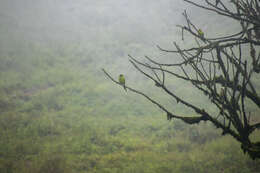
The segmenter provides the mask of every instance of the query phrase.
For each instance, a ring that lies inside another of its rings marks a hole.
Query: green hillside
[[[0,4],[1,11],[0,16],[0,167],[0,173],[168,173],[188,173],[192,172],[205,173],[209,172],[216,173],[257,173],[260,169],[260,162],[251,160],[248,156],[243,154],[238,143],[229,136],[221,136],[221,132],[211,125],[206,123],[193,126],[186,126],[183,122],[173,120],[167,121],[166,115],[143,98],[133,93],[125,91],[107,79],[101,69],[106,68],[116,79],[119,73],[125,73],[128,84],[146,92],[161,101],[179,114],[194,114],[180,105],[174,100],[163,95],[155,88],[150,88],[151,82],[134,70],[128,61],[127,54],[139,57],[146,55],[157,57],[163,57],[166,62],[172,59],[169,55],[164,55],[155,48],[156,43],[168,47],[174,39],[180,40],[176,28],[172,29],[177,22],[181,22],[181,15],[174,21],[170,20],[172,15],[180,11],[162,10],[168,7],[177,8],[169,0],[158,5],[157,1],[115,1],[78,1],[74,3],[68,1],[41,1],[37,3],[27,0],[23,2],[18,0],[12,2],[5,0]],[[173,79],[169,83],[183,98],[193,96],[190,100],[215,111],[204,98],[197,100],[191,87]],[[259,130],[251,137],[260,140]],[[260,120],[256,115],[254,120]],[[144,10],[148,11],[142,15]],[[37,10],[40,15],[36,15]]]

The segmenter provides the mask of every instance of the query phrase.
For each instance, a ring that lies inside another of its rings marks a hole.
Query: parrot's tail
[[[124,84],[124,88],[127,93],[127,91],[126,86]]]

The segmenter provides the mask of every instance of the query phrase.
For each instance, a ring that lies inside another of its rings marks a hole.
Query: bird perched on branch
[[[198,34],[203,40],[204,38],[204,32],[200,29],[198,29]]]
[[[200,39],[205,43],[206,43],[206,41],[204,36],[204,32],[200,29],[198,29],[198,34]]]
[[[125,84],[125,78],[123,74],[120,74],[119,77],[119,82],[124,88],[126,92],[127,90]]]

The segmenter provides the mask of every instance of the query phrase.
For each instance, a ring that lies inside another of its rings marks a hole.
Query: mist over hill
[[[137,72],[128,60],[128,53],[141,60],[146,55],[162,62],[175,62],[178,58],[174,55],[161,52],[157,49],[156,45],[169,49],[173,49],[173,40],[183,47],[188,47],[194,45],[194,37],[185,34],[185,40],[181,41],[181,30],[176,25],[186,24],[182,13],[185,9],[191,18],[205,33],[206,37],[214,37],[233,33],[239,26],[231,21],[187,4],[180,0],[127,0],[0,0],[0,172],[38,173],[47,172],[107,172],[145,172],[149,173],[158,172],[177,172],[184,173],[205,171],[220,172],[222,168],[230,172],[247,172],[259,170],[259,162],[252,161],[240,151],[240,146],[230,137],[221,137],[220,132],[207,123],[196,126],[187,126],[181,121],[167,121],[165,114],[146,100],[130,92],[125,92],[123,88],[116,85],[107,79],[101,69],[105,67],[116,79],[121,72],[126,75],[126,83],[147,93],[167,106],[176,113],[194,115],[191,110],[186,109],[171,98],[162,94],[161,90],[155,87],[153,83]],[[168,87],[182,96],[214,113],[215,109],[209,106],[208,100],[197,93],[187,84],[174,79],[167,79]],[[260,135],[256,134],[252,137],[258,139]],[[234,166],[230,168],[226,160]]]
[[[121,1],[117,0],[105,1],[77,0],[79,1],[63,0],[50,0],[42,1],[25,0],[21,1],[17,0],[3,0],[1,3],[0,23],[1,21],[0,35],[1,39],[0,46],[1,54],[7,56],[22,56],[15,61],[25,61],[31,56],[45,55],[39,59],[49,61],[46,63],[55,65],[56,61],[64,61],[69,58],[72,63],[67,66],[72,70],[80,70],[79,73],[86,73],[96,75],[102,75],[100,72],[101,68],[111,69],[115,75],[122,73],[126,74],[130,83],[134,83],[138,80],[143,80],[133,68],[128,61],[128,54],[138,57],[142,57],[146,55],[159,59],[163,62],[172,62],[175,58],[171,55],[166,55],[157,49],[156,45],[171,49],[173,48],[172,42],[176,41],[183,46],[188,46],[191,44],[189,36],[186,36],[186,42],[181,41],[181,30],[175,26],[183,23],[184,19],[182,12],[186,9],[192,20],[205,31],[206,36],[210,35],[214,36],[223,33],[233,32],[233,27],[223,29],[223,25],[231,22],[197,8],[191,8],[191,6],[179,0],[170,1],[166,0],[162,2],[154,1]],[[26,64],[35,67],[37,63],[28,60]],[[27,69],[26,65],[19,69]],[[10,67],[9,70],[15,70]],[[84,71],[87,67],[88,71]]]
[[[190,13],[193,20],[207,32],[211,32],[214,28],[210,28],[210,21],[214,21],[218,18],[213,14],[209,15],[205,15],[203,11],[194,7],[191,13],[190,6],[179,0],[172,1],[166,0],[162,2],[154,1],[120,1],[116,0],[108,1],[83,1],[57,0],[35,1],[25,0],[21,1],[17,0],[8,1],[4,0],[1,3],[1,9],[0,18],[1,24],[2,40],[6,40],[5,44],[2,42],[1,50],[9,44],[17,44],[21,47],[32,42],[32,44],[40,44],[54,48],[64,44],[77,44],[81,46],[91,45],[96,48],[101,48],[107,50],[107,52],[112,52],[118,49],[124,53],[117,55],[113,54],[107,56],[122,56],[128,53],[124,48],[133,46],[136,44],[140,44],[149,48],[153,47],[157,44],[163,44],[167,45],[174,40],[180,40],[180,34],[175,25],[182,24],[183,18],[181,14],[185,8]],[[222,19],[221,23],[217,22],[215,23],[216,30],[219,29],[218,24],[225,24]],[[106,57],[97,57],[98,61]],[[89,47],[84,47],[87,53]],[[142,50],[144,53],[149,51]]]

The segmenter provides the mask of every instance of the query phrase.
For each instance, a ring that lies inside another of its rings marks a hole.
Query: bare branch
[[[241,143],[241,147],[243,151],[248,153],[252,159],[260,158],[260,142],[253,143],[249,137],[252,132],[260,128],[260,123],[251,124],[250,119],[251,113],[247,111],[247,99],[251,100],[258,110],[260,107],[260,97],[256,90],[252,76],[260,74],[260,54],[259,50],[260,42],[260,9],[258,0],[251,1],[235,0],[227,1],[217,0],[214,2],[208,0],[204,0],[205,4],[203,5],[191,0],[183,0],[186,2],[203,9],[207,10],[236,21],[240,24],[241,30],[231,35],[215,38],[205,37],[203,32],[190,20],[186,10],[183,14],[186,21],[186,26],[177,25],[182,30],[182,40],[185,41],[185,33],[194,37],[197,46],[183,49],[174,41],[175,50],[166,50],[157,45],[158,50],[171,54],[175,54],[173,63],[164,63],[156,61],[146,55],[145,58],[149,63],[144,63],[129,55],[129,62],[143,75],[154,82],[156,86],[161,88],[163,92],[175,99],[179,103],[196,112],[199,115],[195,117],[189,116],[182,116],[173,114],[165,107],[161,104],[145,94],[139,91],[126,86],[129,90],[143,96],[151,102],[156,105],[167,114],[168,121],[173,118],[180,119],[188,124],[194,124],[203,121],[208,121],[214,124],[217,128],[221,128],[223,135],[228,134],[232,136]],[[210,114],[199,106],[191,103],[188,99],[183,99],[167,87],[165,83],[167,83],[166,76],[176,78],[188,82],[203,95],[207,96],[212,105],[217,109],[217,113],[213,115]],[[115,80],[103,69],[104,73],[114,82],[120,85],[120,83]],[[235,10],[229,7],[228,3],[234,6]],[[243,53],[250,46],[250,52]],[[176,69],[180,71],[179,74],[171,69]]]

